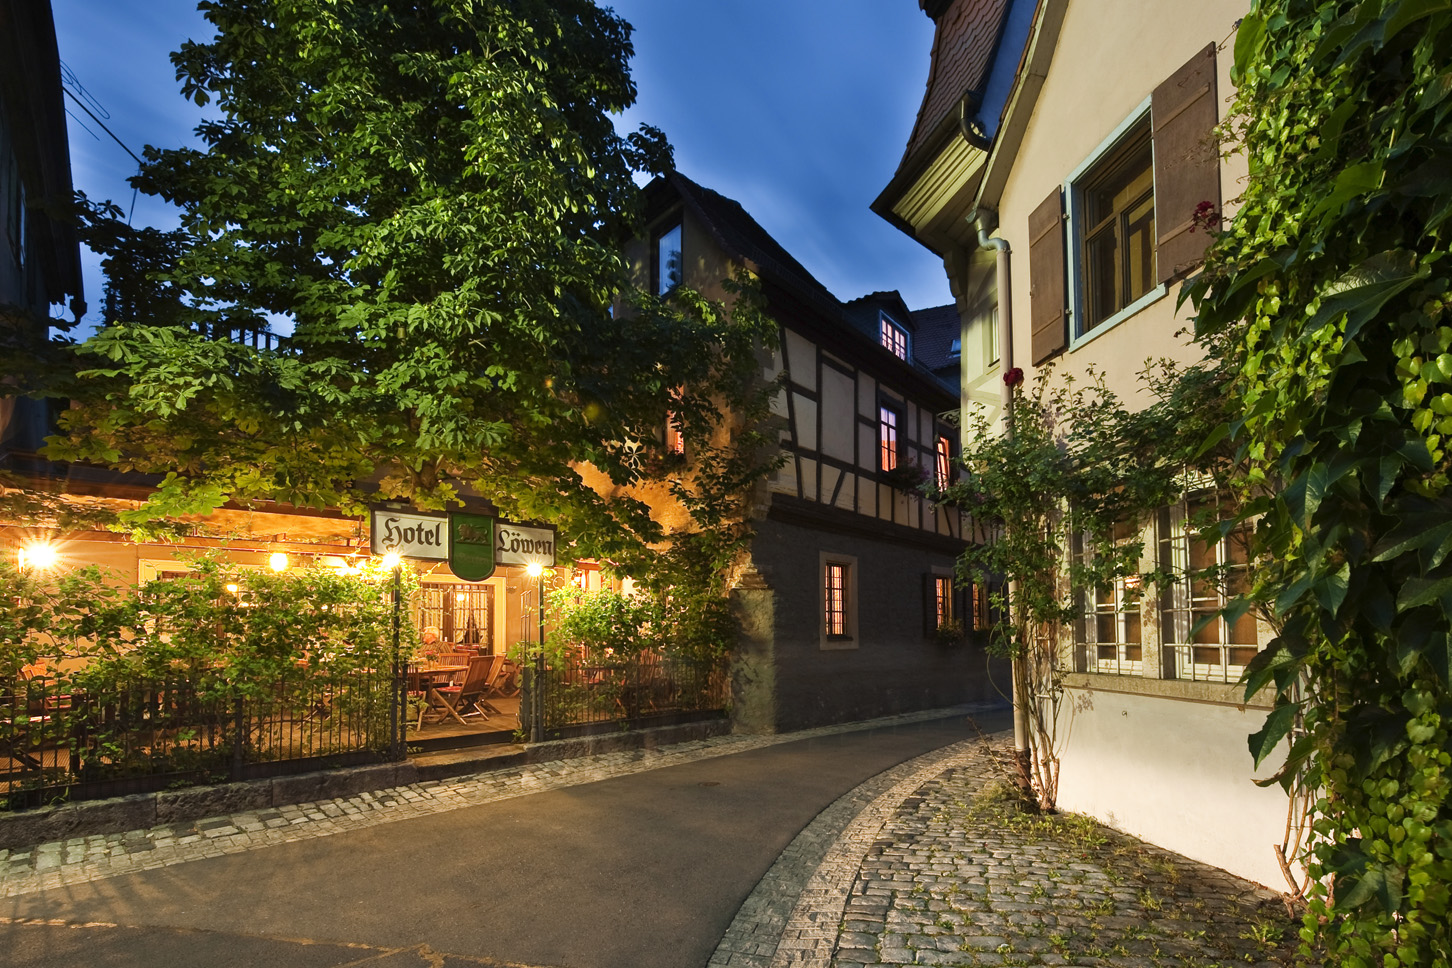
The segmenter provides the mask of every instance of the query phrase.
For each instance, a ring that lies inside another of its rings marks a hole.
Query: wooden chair
[[[434,665],[446,665],[467,666],[474,655],[468,652],[454,651],[445,653],[440,653],[435,656]],[[461,672],[450,676],[449,685],[457,685],[464,677],[466,673]]]
[[[471,657],[461,684],[437,686],[431,692],[443,705],[443,712],[463,724],[469,715],[478,715],[488,720],[490,708],[497,713],[484,699],[486,684],[492,664],[491,657]]]

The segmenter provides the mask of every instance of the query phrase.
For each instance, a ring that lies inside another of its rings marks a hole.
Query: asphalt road
[[[704,965],[742,902],[790,840],[822,809],[867,778],[922,753],[977,734],[961,716],[953,719],[820,737],[344,833],[7,899],[0,906],[0,965],[27,968],[85,965],[89,968],[224,968],[259,965],[302,968],[504,965],[549,968],[685,968]],[[985,732],[1006,727],[1006,715],[980,720]]]

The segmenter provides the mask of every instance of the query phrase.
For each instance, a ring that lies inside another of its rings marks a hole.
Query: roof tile
[[[987,80],[1001,27],[1011,0],[954,0],[946,11],[937,21],[927,86],[905,154],[904,162],[923,147],[933,131],[948,114],[955,110],[960,99],[968,92],[980,92]]]

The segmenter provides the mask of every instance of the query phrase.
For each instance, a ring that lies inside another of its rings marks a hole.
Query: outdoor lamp
[[[48,569],[55,566],[59,560],[59,554],[53,545],[46,543],[38,543],[20,549],[17,554],[17,564],[21,570],[28,568],[42,570]]]
[[[529,562],[526,567],[526,572],[529,577],[534,578],[539,578],[543,572],[543,566],[538,562]]]
[[[401,565],[402,557],[398,552],[389,552],[382,557],[382,564],[385,569],[396,569]]]
[[[281,572],[287,569],[289,562],[288,556],[284,553],[280,552],[273,552],[269,558],[269,564],[272,570],[276,572]]]

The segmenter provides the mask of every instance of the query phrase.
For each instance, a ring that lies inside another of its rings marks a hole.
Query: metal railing
[[[626,729],[726,714],[730,692],[725,663],[679,656],[643,653],[632,656],[598,659],[574,658],[528,669],[521,723],[534,726],[533,732],[545,739],[572,727],[614,725]]]
[[[18,678],[0,682],[0,806],[31,807],[67,799],[80,800],[145,792],[173,786],[247,779],[334,765],[383,760],[396,748],[389,704],[397,694],[390,671],[369,675],[353,671],[343,677],[317,673],[246,690],[203,692],[194,678],[182,675],[134,681],[83,691],[60,679]]]

